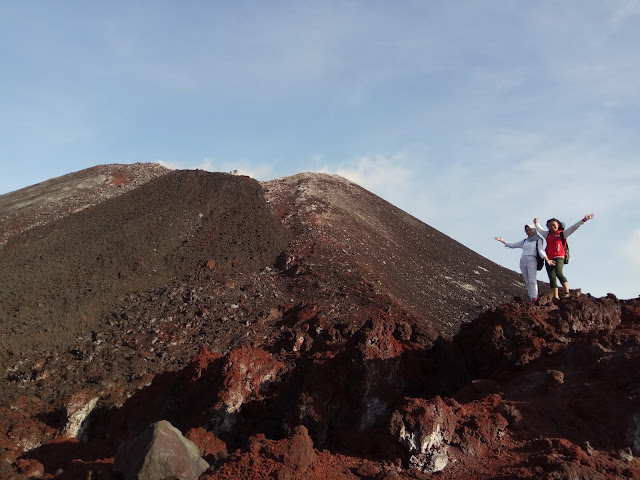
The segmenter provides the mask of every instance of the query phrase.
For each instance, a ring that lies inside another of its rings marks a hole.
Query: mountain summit
[[[519,275],[497,265],[357,185],[335,175],[307,173],[261,183],[247,177],[200,171],[170,171],[152,164],[98,166],[1,196],[0,297],[0,349],[2,396],[0,400],[0,475],[11,478],[372,478],[459,478],[613,478],[640,474],[633,456],[640,454],[639,349],[640,302],[575,295],[561,304],[533,306],[517,298],[526,294]],[[609,398],[618,408],[602,409]],[[174,462],[160,461],[169,450]]]

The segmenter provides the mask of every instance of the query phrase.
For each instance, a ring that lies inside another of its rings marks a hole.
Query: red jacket
[[[565,250],[560,233],[563,231],[561,229],[553,234],[549,233],[546,239],[547,244],[546,245],[545,251],[549,259],[558,258],[562,258],[565,254]]]

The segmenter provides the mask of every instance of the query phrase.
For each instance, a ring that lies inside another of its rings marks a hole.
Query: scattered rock
[[[515,405],[509,404],[502,404],[500,407],[500,413],[505,417],[508,422],[509,426],[514,429],[522,428],[523,424],[523,417],[521,412]]]
[[[71,395],[64,403],[67,417],[64,432],[68,437],[75,438],[84,439],[83,430],[86,426],[85,421],[101,397],[92,390],[81,390]]]
[[[39,461],[35,460],[20,459],[17,463],[17,472],[25,477],[30,479],[41,478],[43,477],[45,472],[44,467]]]
[[[283,472],[278,475],[278,478],[297,478],[305,478],[307,472],[316,460],[316,454],[314,450],[313,443],[305,426],[297,426],[293,434],[287,442],[277,442],[266,447],[266,455],[279,461],[286,467],[285,473]]]
[[[160,421],[153,424],[138,436],[120,445],[115,460],[115,470],[127,480],[153,480],[169,478],[178,478],[182,480],[197,480],[203,472],[209,468],[209,464],[200,457],[198,448],[194,443],[183,437],[181,432],[166,421]]]
[[[226,444],[212,433],[201,427],[197,427],[188,431],[185,437],[196,445],[197,445],[200,451],[200,455],[211,465],[213,465],[219,461],[227,457],[227,448]]]
[[[228,362],[224,370],[224,386],[218,408],[222,409],[229,414],[236,413],[250,396],[253,395],[259,398],[259,390],[262,384],[274,380],[279,370],[283,367],[282,363],[275,360],[272,355],[265,351],[251,348],[245,345],[233,351],[229,356]]]
[[[376,477],[381,473],[381,469],[373,463],[369,461],[365,460],[359,468],[358,467],[357,474],[361,477],[368,478],[372,477]]]
[[[408,466],[424,473],[433,473],[443,470],[449,462],[448,448],[455,425],[455,416],[450,408],[437,396],[434,400],[428,401],[413,399],[406,404],[403,409],[395,412],[392,419],[391,431],[395,439],[407,449],[409,455]]]
[[[618,457],[622,460],[628,462],[632,462],[634,458],[633,453],[630,447],[628,447],[618,451]]]
[[[585,441],[583,448],[587,455],[592,456],[594,453],[595,452],[589,441]]]

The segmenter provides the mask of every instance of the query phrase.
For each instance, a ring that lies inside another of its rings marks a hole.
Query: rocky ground
[[[569,301],[532,306],[516,297],[527,295],[518,275],[498,266],[355,185],[335,176],[304,174],[260,184],[246,177],[202,172],[161,172],[154,166],[139,166],[138,174],[147,180],[116,197],[93,193],[94,205],[77,211],[66,207],[77,192],[73,186],[91,185],[105,170],[84,171],[82,182],[61,176],[67,188],[57,198],[62,210],[35,226],[41,204],[24,209],[25,191],[0,197],[0,213],[22,219],[22,228],[5,229],[6,244],[0,248],[1,381],[0,418],[0,478],[137,478],[226,478],[383,478],[639,478],[640,432],[640,300],[595,299],[575,292]],[[167,467],[159,460],[168,450],[177,460]],[[60,186],[51,180],[47,192]]]
[[[93,167],[56,178],[13,192],[0,196],[0,245],[4,244],[11,237],[35,227],[55,221],[136,188],[151,180],[167,173],[167,169],[157,164],[112,164]]]

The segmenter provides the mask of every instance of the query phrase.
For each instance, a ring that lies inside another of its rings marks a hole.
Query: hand
[[[555,266],[556,264],[557,263],[553,260],[547,258],[546,260],[549,265],[551,266]]]
[[[499,237],[495,237],[495,240],[499,241],[503,243],[505,243],[505,240],[503,238]]]
[[[590,214],[585,215],[583,219],[583,222],[585,222],[593,218],[594,218],[595,214],[594,213],[590,213]]]
[[[537,217],[533,219],[534,223],[534,224],[538,224],[538,217]]]

